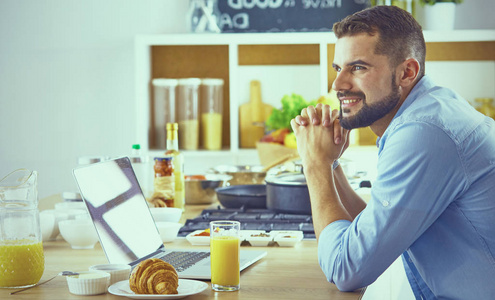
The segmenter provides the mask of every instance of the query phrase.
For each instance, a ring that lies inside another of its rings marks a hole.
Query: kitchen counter
[[[215,292],[211,290],[210,282],[206,282],[210,286],[202,293],[185,298],[190,300],[203,299],[321,299],[360,299],[360,291],[349,293],[340,292],[333,284],[328,283],[319,267],[317,259],[317,244],[315,240],[304,240],[294,247],[280,247],[276,246],[262,247],[242,246],[241,250],[257,249],[267,251],[267,255],[259,261],[242,272],[240,280],[241,288],[238,292]],[[56,241],[44,242],[45,260],[45,271],[41,281],[45,280],[64,270],[80,271],[87,270],[90,265],[107,263],[105,255],[98,242],[94,249],[86,250],[74,250],[60,236]],[[63,299],[124,299],[123,297],[115,296],[109,293],[95,296],[78,296],[69,293],[65,278],[59,276],[53,280],[41,286],[13,295],[8,294],[14,289],[0,289],[0,299],[48,299],[52,300]],[[171,243],[166,243],[165,247],[171,249],[175,248],[208,249],[208,246],[192,246],[183,238],[179,238]],[[208,206],[202,205],[187,206],[182,220],[196,216]]]

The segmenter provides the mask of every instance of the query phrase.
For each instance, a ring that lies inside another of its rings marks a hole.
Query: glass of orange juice
[[[210,239],[211,273],[211,279],[212,289],[216,291],[235,291],[240,289],[240,236],[240,223],[236,221],[214,221],[210,223]]]

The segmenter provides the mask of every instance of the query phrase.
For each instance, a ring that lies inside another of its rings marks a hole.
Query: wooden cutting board
[[[239,109],[240,145],[241,148],[256,148],[256,142],[260,140],[264,135],[265,131],[264,124],[274,108],[270,105],[262,102],[261,97],[261,83],[257,80],[250,81],[250,102],[241,105]]]

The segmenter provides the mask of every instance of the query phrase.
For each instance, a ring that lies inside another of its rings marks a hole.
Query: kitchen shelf
[[[239,147],[239,109],[242,99],[240,92],[239,71],[242,66],[290,66],[299,65],[316,66],[319,74],[317,83],[319,95],[326,95],[336,75],[331,65],[336,37],[330,32],[297,32],[295,33],[240,33],[218,34],[182,34],[140,35],[135,37],[136,90],[137,140],[141,143],[144,150],[149,150],[154,153],[163,153],[162,149],[156,149],[151,142],[152,95],[151,82],[153,78],[215,77],[224,79],[224,94],[223,151],[184,151],[186,157],[235,156],[252,155],[253,149],[243,149]],[[434,61],[495,61],[495,30],[456,30],[452,31],[423,31],[427,44],[427,60]]]

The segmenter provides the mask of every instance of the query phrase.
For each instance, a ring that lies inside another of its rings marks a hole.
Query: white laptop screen
[[[163,244],[137,180],[128,158],[124,157],[117,159],[103,162],[74,169],[74,176],[100,238],[100,242],[110,263],[129,263],[149,255],[163,248]]]

